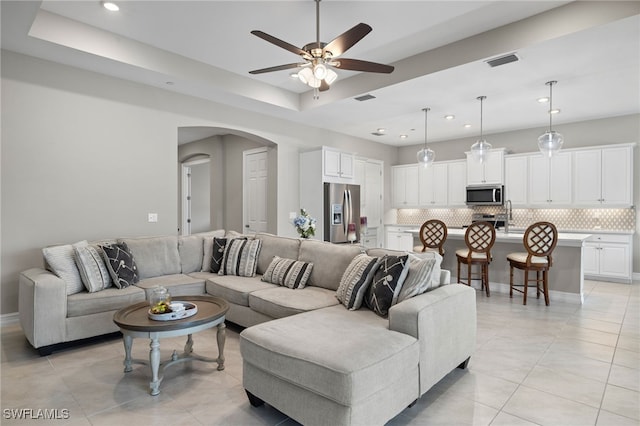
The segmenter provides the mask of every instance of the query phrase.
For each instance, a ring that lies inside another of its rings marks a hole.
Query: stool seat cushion
[[[241,334],[240,347],[244,362],[266,371],[271,375],[320,395],[345,406],[353,406],[375,394],[384,390],[389,380],[404,376],[406,371],[417,371],[419,356],[418,341],[410,335],[389,330],[387,321],[366,308],[351,312],[341,305],[329,307],[263,323],[243,330]]]
[[[526,263],[527,259],[528,253],[521,252],[523,253],[511,253],[506,256],[509,261],[513,261],[521,263]],[[547,257],[532,256],[531,261],[532,264],[547,264],[548,262]]]
[[[413,253],[414,252],[420,253],[423,252],[423,246],[421,245],[417,246],[416,245],[413,249]],[[438,249],[436,248],[432,248],[428,247],[424,249],[424,252],[430,252],[439,253]]]
[[[487,257],[486,253],[482,253],[472,252],[472,259],[476,259],[480,260],[487,259]],[[466,249],[460,249],[456,250],[456,256],[467,258],[469,250],[465,248]]]

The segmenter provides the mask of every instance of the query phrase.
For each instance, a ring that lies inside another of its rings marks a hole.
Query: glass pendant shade
[[[425,129],[424,148],[417,152],[417,159],[418,163],[422,165],[425,168],[429,167],[433,163],[435,159],[435,152],[427,147],[427,118],[428,112],[431,108],[424,108],[423,110],[425,113]]]
[[[560,150],[562,146],[564,140],[562,134],[555,131],[547,131],[538,138],[538,145],[539,149],[545,157],[551,158],[554,154]]]
[[[492,145],[483,139],[478,139],[471,147],[471,153],[473,158],[478,162],[482,163],[486,161],[489,155],[492,148]]]
[[[552,93],[552,86],[558,82],[556,81],[550,81],[545,84],[549,86],[549,126],[549,130],[543,134],[538,139],[538,148],[545,157],[550,158],[562,148],[563,142],[563,138],[562,134],[552,130],[552,117],[553,113],[552,100],[553,102]]]
[[[483,137],[483,102],[486,96],[480,96],[476,99],[480,100],[480,137],[471,147],[471,152],[472,158],[476,161],[480,163],[484,163],[488,158],[492,149],[492,145],[486,141]]]

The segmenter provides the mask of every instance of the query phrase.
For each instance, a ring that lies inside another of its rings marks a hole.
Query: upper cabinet
[[[354,158],[353,154],[325,147],[322,149],[323,153],[323,174],[325,182],[348,182],[354,178]]]
[[[447,164],[435,163],[426,168],[421,166],[418,167],[419,171],[419,205],[421,206],[434,207],[447,206]]]
[[[457,161],[452,161],[447,164],[447,202],[449,206],[466,206],[466,173],[467,167],[466,160],[459,160]]]
[[[562,151],[550,158],[546,157],[541,154],[532,154],[529,158],[529,194],[529,204],[541,206],[570,206],[572,198],[572,152]]]
[[[595,149],[582,150],[574,152],[574,204],[596,206],[609,206],[628,207],[633,204],[633,169],[632,165],[633,145],[620,146]]]
[[[486,161],[480,163],[473,158],[470,152],[466,152],[467,158],[467,169],[466,173],[467,181],[467,185],[477,185],[500,184],[504,184],[504,155],[505,151],[504,147],[499,149],[492,149],[491,152]]]
[[[529,159],[529,155],[519,155],[515,156],[505,156],[505,200],[511,200],[513,206],[525,206],[528,202],[528,186],[529,174],[528,176]]]
[[[392,184],[391,188],[392,192],[392,203],[394,208],[404,208],[419,207],[419,179],[418,164],[412,165],[392,166]]]

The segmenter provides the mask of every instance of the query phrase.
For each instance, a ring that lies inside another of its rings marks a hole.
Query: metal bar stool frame
[[[553,223],[541,221],[530,225],[526,230],[523,237],[523,244],[528,253],[512,253],[507,256],[510,266],[510,297],[513,297],[513,290],[523,293],[523,305],[526,305],[527,299],[528,286],[529,282],[536,282],[536,295],[539,300],[540,292],[544,293],[545,305],[549,307],[548,272],[552,265],[552,253],[557,243],[558,235],[558,231]],[[523,284],[519,285],[513,283],[514,267],[524,271]],[[529,279],[529,271],[535,271],[536,275],[534,279]],[[542,284],[542,292],[539,286]]]
[[[487,298],[490,296],[489,277],[488,266],[492,260],[491,249],[495,242],[496,234],[495,229],[493,224],[487,221],[479,221],[471,224],[467,229],[465,233],[465,242],[467,249],[460,249],[456,251],[458,282],[470,286],[473,277],[472,270],[472,265],[480,265],[480,276],[481,286],[481,290],[485,290]],[[461,280],[461,264],[467,264],[467,282]]]

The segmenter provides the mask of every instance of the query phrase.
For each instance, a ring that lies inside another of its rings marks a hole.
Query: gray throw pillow
[[[341,279],[340,284],[336,292],[337,299],[349,310],[356,310],[360,308],[363,302],[365,294],[372,281],[374,274],[377,270],[379,258],[371,257],[365,254],[360,254],[353,259],[345,271]]]
[[[69,295],[78,293],[84,291],[85,287],[83,283],[77,266],[75,261],[74,246],[85,246],[89,243],[85,240],[71,245],[63,245],[47,247],[42,250],[47,270],[51,271],[60,278],[64,280],[66,284],[66,294]]]
[[[86,290],[91,293],[100,291],[111,286],[112,280],[108,270],[100,253],[101,249],[92,245],[74,246],[75,260]]]
[[[257,239],[237,238],[227,241],[222,264],[218,275],[231,275],[249,277],[255,276],[257,261],[262,241]]]
[[[385,255],[380,261],[379,265],[374,275],[373,281],[368,290],[365,297],[366,305],[378,315],[384,317],[388,316],[388,311],[391,306],[396,303],[400,290],[408,272],[409,266],[408,255],[398,256]]]
[[[105,263],[116,287],[122,289],[130,286],[138,282],[139,278],[136,264],[133,255],[125,242],[106,244],[100,245],[104,256]]]
[[[301,289],[305,287],[313,268],[313,263],[305,262],[275,256],[262,276],[262,281],[287,287],[293,289]]]
[[[225,250],[227,243],[227,238],[215,238],[214,236],[213,241],[212,252],[210,270],[213,273],[218,273],[222,265]]]

